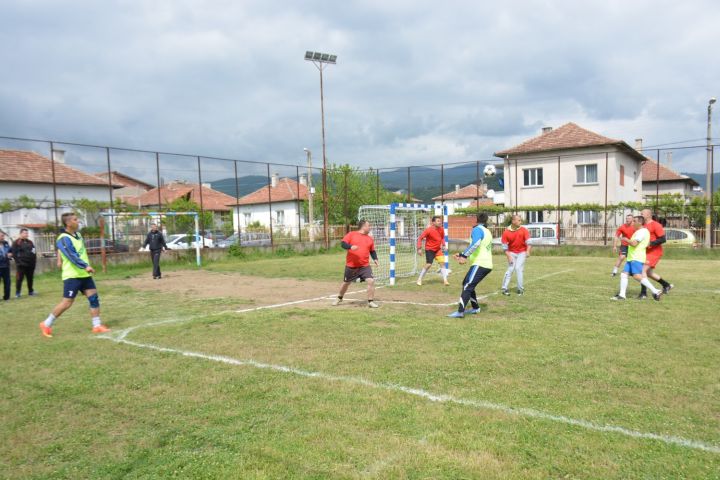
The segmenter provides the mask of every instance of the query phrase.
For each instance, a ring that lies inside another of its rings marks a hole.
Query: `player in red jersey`
[[[432,265],[435,260],[441,262],[441,273],[445,286],[449,285],[447,278],[447,272],[444,265],[445,261],[444,255],[445,237],[445,233],[442,224],[443,220],[441,216],[433,216],[431,225],[422,232],[417,241],[417,251],[418,255],[423,255],[422,241],[425,240],[425,246],[424,251],[426,263],[420,273],[416,283],[421,286],[423,278]]]
[[[358,280],[367,282],[368,307],[373,308],[378,308],[379,306],[374,300],[374,279],[372,269],[368,263],[371,256],[376,266],[379,266],[377,254],[375,250],[373,237],[369,235],[371,228],[370,222],[366,220],[360,220],[358,224],[358,230],[349,233],[342,239],[341,244],[342,248],[347,250],[344,280],[337,298],[333,302],[333,306],[341,305],[344,295],[352,282]]]
[[[662,285],[663,294],[667,294],[674,286],[665,280],[655,272],[655,268],[663,255],[663,249],[662,244],[666,242],[665,232],[662,224],[654,218],[650,209],[642,209],[641,214],[646,220],[645,228],[649,229],[650,235],[650,242],[647,251],[646,261],[643,268],[643,275],[654,280]],[[647,298],[647,290],[643,285],[638,299],[642,299]]]
[[[628,250],[628,243],[624,240],[620,240],[620,237],[631,238],[635,231],[634,218],[632,214],[628,214],[625,219],[625,223],[618,228],[613,239],[613,253],[618,253],[618,249],[617,242],[620,241],[620,246],[618,258],[613,268],[611,276],[616,277],[619,268],[626,259]]]

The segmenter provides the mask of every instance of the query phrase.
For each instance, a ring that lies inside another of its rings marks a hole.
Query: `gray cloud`
[[[4,67],[0,91],[0,134],[48,138],[289,163],[304,162],[303,146],[320,153],[319,77],[315,67],[301,59],[306,48],[338,53],[339,63],[324,71],[328,156],[337,163],[401,165],[481,159],[536,134],[541,126],[575,122],[599,133],[629,141],[642,136],[648,145],[704,137],[706,99],[717,94],[720,65],[710,60],[717,51],[720,13],[711,0],[684,3],[603,1],[575,2],[512,1],[497,3],[406,1],[345,2],[342,8],[331,2],[233,1],[83,1],[67,2],[10,0],[3,3],[3,27],[0,31],[0,61]],[[676,153],[674,166],[691,171],[704,170],[702,154]]]

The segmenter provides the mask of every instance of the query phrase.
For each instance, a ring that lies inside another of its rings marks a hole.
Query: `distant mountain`
[[[412,196],[426,202],[431,202],[433,197],[454,191],[456,185],[463,187],[476,182],[478,171],[476,164],[445,167],[441,175],[440,168],[420,167],[411,167],[410,172],[410,186]],[[408,170],[406,167],[392,170],[380,170],[380,181],[383,187],[390,191],[406,191],[408,187]],[[267,177],[262,175],[251,175],[238,178],[240,197],[249,194],[268,184]],[[236,197],[236,185],[235,178],[231,177],[211,182],[211,188],[231,196]],[[481,162],[479,169],[480,182],[485,181],[490,189],[503,191],[498,182],[503,173],[503,168],[498,168],[497,175],[483,180],[483,170],[486,164]],[[321,175],[316,173],[313,177],[313,185],[319,185],[321,181]]]
[[[693,179],[698,182],[703,190],[705,190],[706,184],[706,174],[694,173],[682,173],[682,175],[685,175]],[[714,172],[713,192],[717,191],[720,185],[720,172]]]

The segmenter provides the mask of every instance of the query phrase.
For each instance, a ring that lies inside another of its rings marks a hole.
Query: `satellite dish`
[[[492,189],[491,189],[486,192],[486,196],[491,199],[494,198],[495,194],[495,191]]]

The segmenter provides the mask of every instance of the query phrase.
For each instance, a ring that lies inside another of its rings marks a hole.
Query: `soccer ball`
[[[496,175],[496,168],[493,164],[490,164],[486,165],[483,172],[485,177],[492,177]]]

